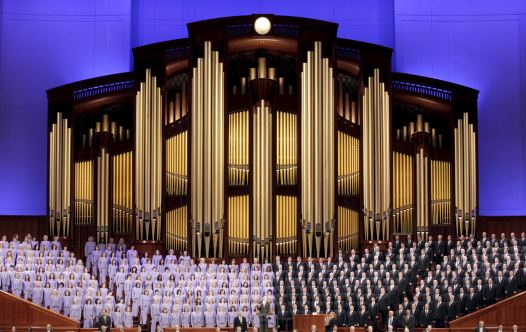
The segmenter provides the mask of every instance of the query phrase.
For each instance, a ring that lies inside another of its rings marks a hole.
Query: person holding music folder
[[[268,323],[269,317],[271,314],[271,305],[267,295],[264,295],[262,301],[259,305],[258,309],[258,313],[260,321],[260,331],[263,332],[268,332]]]

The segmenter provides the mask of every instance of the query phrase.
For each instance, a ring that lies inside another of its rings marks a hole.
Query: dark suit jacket
[[[243,317],[240,318],[238,315],[234,320],[234,331],[238,326],[241,327],[241,332],[246,332],[247,330],[247,320]]]
[[[474,329],[474,332],[479,332],[480,331],[478,327]],[[487,328],[483,328],[482,331],[484,332],[488,332]]]
[[[108,332],[111,328],[112,324],[111,318],[108,314],[107,316],[100,315],[98,321],[99,331],[102,331],[102,326],[106,326]]]

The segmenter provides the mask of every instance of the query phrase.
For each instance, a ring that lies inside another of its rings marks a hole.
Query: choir
[[[91,237],[85,245],[86,265],[56,239],[50,242],[46,236],[39,243],[29,235],[21,242],[16,235],[11,242],[4,235],[0,241],[0,288],[13,294],[82,322],[82,326],[88,328],[94,327],[101,312],[107,308],[115,327],[130,327],[137,324],[165,327],[233,327],[235,318],[242,315],[248,324],[259,329],[258,307],[265,295],[273,307],[268,323],[269,328],[280,327],[289,329],[291,316],[297,314],[318,314],[335,312],[335,326],[370,326],[374,329],[382,327],[395,330],[398,326],[411,329],[417,326],[445,327],[449,321],[526,289],[525,234],[518,238],[512,233],[509,237],[483,234],[480,239],[462,236],[455,241],[451,236],[434,238],[401,241],[397,235],[383,253],[377,245],[371,250],[365,249],[360,257],[353,249],[349,254],[339,251],[336,259],[290,258],[283,262],[278,255],[273,263],[266,261],[261,264],[256,258],[251,265],[245,258],[241,264],[200,260],[196,262],[184,251],[178,258],[171,249],[165,257],[157,251],[151,258],[147,253],[142,258],[132,245],[129,249],[123,241],[96,244]]]

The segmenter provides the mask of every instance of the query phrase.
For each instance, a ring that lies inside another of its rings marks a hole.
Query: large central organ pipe
[[[195,256],[201,256],[201,249],[204,240],[204,256],[209,257],[212,248],[214,257],[218,253],[219,245],[218,241],[224,216],[224,131],[224,103],[223,99],[224,89],[224,79],[223,64],[219,62],[219,53],[212,50],[212,43],[207,40],[204,44],[204,57],[197,60],[197,67],[193,68],[192,89],[192,119],[191,156],[192,170],[191,179],[192,207],[191,211],[193,241],[194,245],[193,252]]]
[[[362,125],[363,129],[363,161],[364,197],[363,218],[366,240],[388,240],[390,215],[390,146],[390,98],[384,83],[380,81],[380,69],[374,69],[373,76],[368,78],[368,86],[364,88]]]
[[[332,69],[327,58],[322,58],[322,51],[321,42],[314,42],[314,51],[307,52],[307,62],[303,64],[301,77],[302,81],[301,129],[301,163],[302,167],[301,178],[301,200],[302,234],[304,246],[304,255],[315,256],[330,256],[334,234],[334,190],[335,186],[334,155],[334,82]],[[322,250],[322,237],[324,241]]]

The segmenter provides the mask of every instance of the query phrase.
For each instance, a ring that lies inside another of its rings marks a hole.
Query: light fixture
[[[261,35],[265,35],[266,34],[270,31],[271,27],[271,23],[269,19],[265,17],[262,16],[262,17],[257,18],[254,24],[254,28],[257,33]]]

